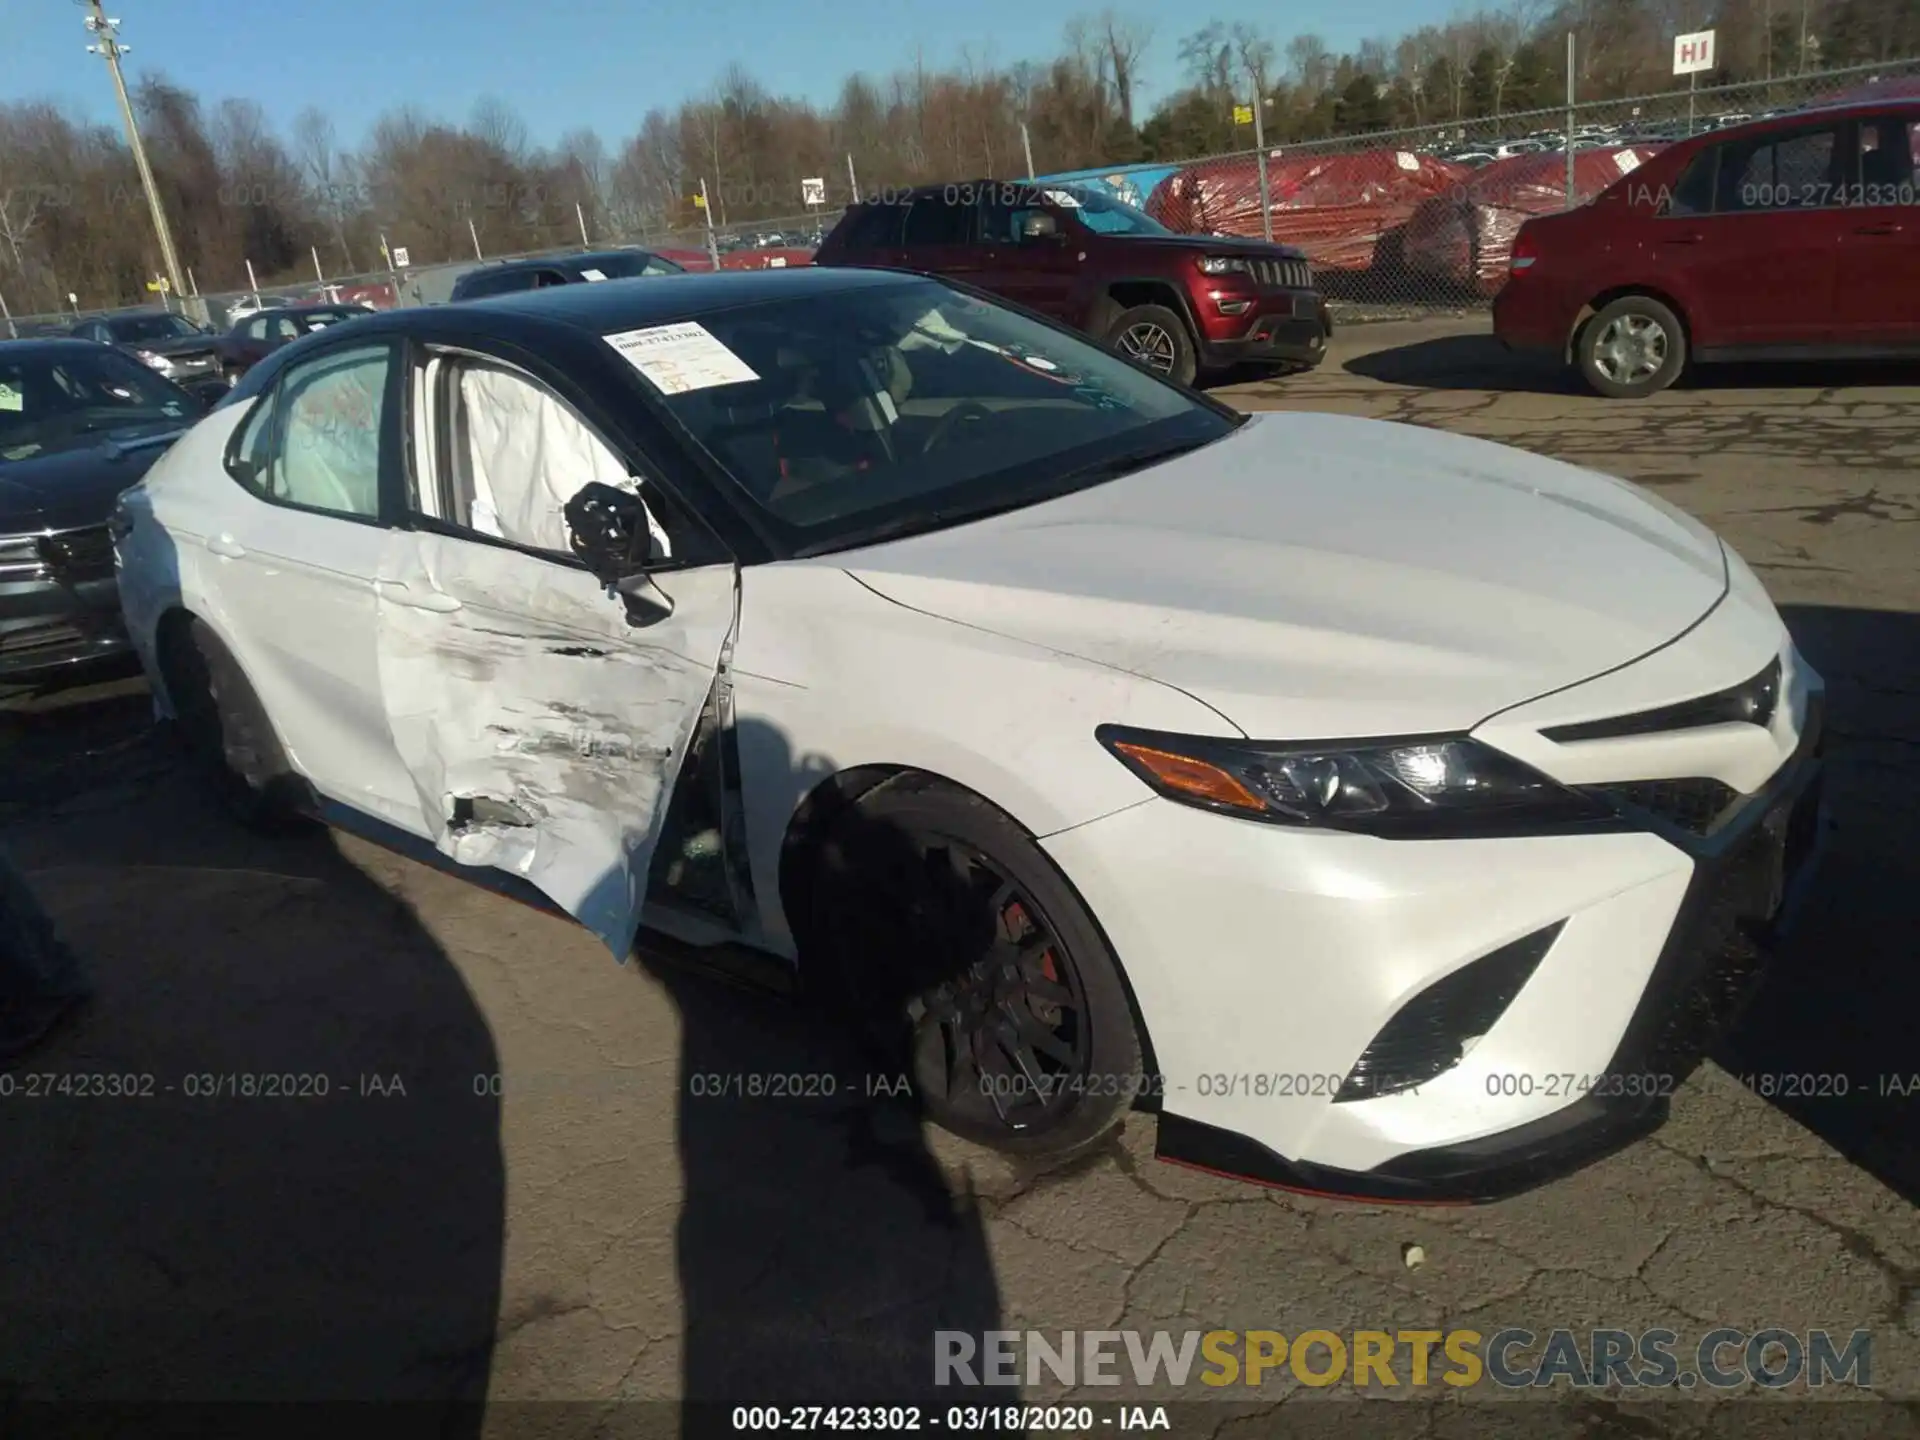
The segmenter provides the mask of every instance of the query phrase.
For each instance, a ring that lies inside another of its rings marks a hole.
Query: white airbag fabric
[[[465,369],[460,377],[461,399],[466,418],[468,471],[472,485],[470,524],[480,533],[563,554],[571,553],[564,513],[564,504],[589,483],[597,482],[634,492],[639,488],[625,466],[571,410],[543,389],[508,371],[474,367]]]

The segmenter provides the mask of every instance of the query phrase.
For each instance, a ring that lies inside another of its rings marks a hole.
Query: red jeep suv
[[[1920,98],[1844,104],[1731,127],[1675,144],[1622,177],[1583,208],[1527,220],[1514,242],[1508,279],[1494,302],[1494,332],[1510,349],[1538,351],[1576,367],[1595,391],[1611,397],[1644,397],[1672,385],[1690,361],[1887,357],[1920,352]]]
[[[1249,240],[1173,233],[1140,211],[1089,188],[984,180],[890,193],[850,208],[819,249],[813,263],[908,269],[960,280],[1086,332],[1120,353],[1185,385],[1199,372],[1247,362],[1298,372],[1322,361],[1333,325],[1305,257],[1296,249]]]

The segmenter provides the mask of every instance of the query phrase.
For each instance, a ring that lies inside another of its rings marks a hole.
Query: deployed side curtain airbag
[[[460,374],[460,398],[466,421],[465,437],[471,495],[469,521],[474,530],[525,545],[567,554],[571,553],[563,506],[586,484],[597,482],[637,493],[638,486],[625,467],[570,409],[542,388],[509,371],[471,366]]]

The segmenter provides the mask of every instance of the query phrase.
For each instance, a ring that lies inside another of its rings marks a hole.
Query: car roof
[[[1865,97],[1810,105],[1797,109],[1733,124],[1708,128],[1674,142],[1666,153],[1681,161],[1704,148],[1746,136],[1793,129],[1805,123],[1840,120],[1887,113],[1920,114],[1920,96],[1902,95],[1877,98]]]
[[[866,268],[800,266],[763,270],[707,272],[613,280],[595,284],[557,286],[442,305],[379,312],[356,325],[355,334],[368,335],[388,330],[408,331],[425,324],[511,338],[515,329],[529,334],[558,327],[598,335],[688,320],[743,306],[855,291],[940,283],[920,274]]]
[[[643,249],[608,249],[585,252],[567,252],[484,263],[482,267],[469,271],[468,275],[491,274],[530,268],[552,268],[557,266],[586,267],[600,260],[609,260],[653,253]]]
[[[61,354],[76,353],[100,354],[106,348],[86,339],[48,336],[23,339],[0,339],[0,360],[20,360],[56,357]]]

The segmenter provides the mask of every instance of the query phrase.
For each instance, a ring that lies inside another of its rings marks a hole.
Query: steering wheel
[[[921,446],[921,454],[928,454],[947,441],[960,424],[966,421],[993,418],[993,412],[980,401],[968,400],[956,405],[942,416],[927,434]]]

